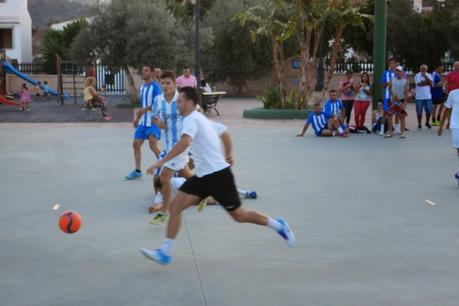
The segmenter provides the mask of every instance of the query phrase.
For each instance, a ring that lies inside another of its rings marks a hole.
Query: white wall
[[[0,28],[8,28],[13,29],[13,49],[6,49],[6,55],[12,59],[16,59],[20,62],[32,62],[32,22],[31,17],[28,11],[28,0],[6,0],[6,2],[0,2]]]

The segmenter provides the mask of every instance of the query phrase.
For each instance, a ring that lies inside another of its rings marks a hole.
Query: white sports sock
[[[385,133],[384,132],[384,124],[381,124],[380,133],[381,134]]]
[[[267,226],[275,230],[276,231],[280,231],[283,227],[283,225],[277,221],[269,217],[268,216],[268,221]]]
[[[343,134],[344,132],[344,131],[341,127],[337,127],[339,128],[337,129],[340,134]]]
[[[239,194],[240,195],[244,197],[247,197],[248,192],[242,189],[238,188],[237,189],[237,190]]]
[[[163,242],[163,243],[160,249],[162,250],[164,254],[169,255],[170,255],[171,250],[173,245],[174,240],[166,238]]]
[[[395,132],[399,134],[400,134],[400,124],[395,124]]]

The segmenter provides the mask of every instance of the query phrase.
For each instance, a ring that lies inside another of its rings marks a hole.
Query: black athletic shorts
[[[444,99],[434,99],[432,101],[434,106],[435,105],[439,105],[443,103],[444,103]]]
[[[200,177],[194,176],[186,180],[186,182],[178,189],[187,194],[195,195],[202,199],[212,196],[225,210],[232,211],[240,207],[241,205],[235,182],[234,177],[229,167],[219,171]]]

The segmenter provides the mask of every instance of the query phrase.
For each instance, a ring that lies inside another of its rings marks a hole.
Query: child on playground
[[[44,97],[48,96],[50,89],[50,88],[47,81],[45,79],[44,84],[42,88],[43,90],[43,96],[46,96]]]
[[[384,136],[385,128],[385,116],[383,107],[383,103],[382,101],[378,101],[377,105],[377,109],[373,111],[372,116],[372,130],[374,133],[378,133],[380,136]]]
[[[29,103],[31,102],[31,96],[27,85],[25,83],[23,84],[22,84],[20,96],[20,111],[30,111]]]

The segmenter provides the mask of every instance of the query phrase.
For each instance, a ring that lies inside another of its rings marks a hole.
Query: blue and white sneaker
[[[162,250],[160,249],[152,250],[144,249],[140,249],[140,251],[145,257],[162,265],[168,265],[171,261],[171,256],[164,254]]]
[[[252,199],[257,199],[257,192],[255,191],[251,191],[247,193],[247,198]]]
[[[142,177],[142,173],[140,172],[138,172],[135,170],[133,171],[127,176],[124,177],[128,180],[132,180],[135,179],[140,178]]]
[[[458,171],[455,175],[455,177],[457,181],[458,187],[459,185],[459,173]]]
[[[285,220],[281,218],[277,218],[276,221],[282,224],[283,227],[282,228],[278,233],[284,240],[286,240],[289,247],[294,247],[296,243],[296,241],[295,236],[293,232],[286,221],[287,220]]]

